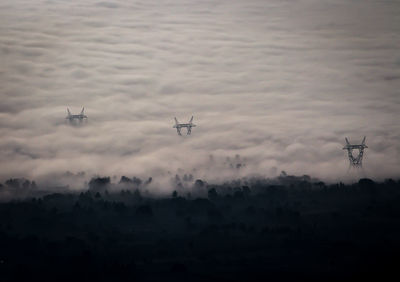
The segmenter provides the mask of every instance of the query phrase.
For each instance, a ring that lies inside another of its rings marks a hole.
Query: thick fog
[[[295,1],[269,0],[176,0],[104,1],[86,0],[76,1],[2,0],[0,6],[0,178],[21,177],[42,181],[58,179],[66,170],[76,174],[83,171],[88,178],[93,175],[153,177],[155,181],[179,171],[216,181],[250,175],[274,177],[282,170],[295,175],[307,174],[328,181],[347,180],[350,176],[346,152],[342,150],[345,136],[355,143],[367,136],[363,175],[372,178],[398,177],[400,170],[400,1],[302,0]],[[173,126],[175,116],[182,122],[187,122],[193,114],[196,126],[190,136],[178,136]],[[65,120],[67,107],[76,115],[84,107],[89,119],[81,124],[71,125]],[[246,165],[236,170],[238,163]]]

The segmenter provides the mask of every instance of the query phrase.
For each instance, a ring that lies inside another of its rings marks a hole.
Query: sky
[[[128,1],[0,0],[0,181],[16,176],[40,181],[55,180],[67,170],[74,174],[83,171],[88,175],[122,175],[161,178],[178,170],[193,173],[196,177],[217,181],[246,176],[274,177],[284,170],[289,174],[314,176],[326,181],[344,181],[354,176],[349,172],[346,152],[342,149],[346,135],[355,144],[367,136],[363,175],[375,179],[400,177],[400,1],[352,0],[153,0]],[[195,125],[190,136],[178,136],[173,128],[175,115],[180,122],[187,122],[193,114]],[[71,125],[66,120],[66,107],[76,114],[84,107],[89,119],[81,125]],[[246,164],[239,171],[228,168],[231,162]]]

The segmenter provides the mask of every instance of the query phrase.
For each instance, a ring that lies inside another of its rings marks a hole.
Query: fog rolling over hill
[[[324,180],[346,180],[348,166],[346,154],[342,149],[345,135],[354,143],[368,136],[363,168],[367,177],[380,179],[398,176],[400,171],[400,128],[399,124],[400,86],[400,3],[396,1],[319,1],[315,0],[281,1],[232,0],[210,1],[171,0],[167,1],[62,1],[16,0],[0,2],[0,177],[2,181],[14,176],[45,180],[66,171],[105,175],[156,176],[181,168],[212,179],[231,177],[229,172],[206,169],[211,155],[218,159],[239,155],[247,161],[239,176],[255,174],[274,177],[282,170],[295,175],[308,174]],[[187,122],[193,114],[196,125],[191,136],[178,136],[173,128],[175,115],[181,122]],[[84,107],[89,119],[83,126],[70,126],[65,119],[67,106],[75,115]]]

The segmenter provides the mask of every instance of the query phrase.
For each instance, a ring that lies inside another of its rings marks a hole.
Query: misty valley
[[[310,281],[400,281],[400,58],[400,0],[351,0],[98,0],[0,0],[0,282],[151,281],[191,282]]]

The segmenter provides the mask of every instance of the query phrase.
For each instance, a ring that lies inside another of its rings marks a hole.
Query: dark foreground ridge
[[[328,186],[321,182],[312,183],[310,179],[301,179],[278,185],[253,182],[249,187],[237,184],[211,186],[199,181],[195,188],[206,192],[203,198],[186,195],[182,198],[176,190],[170,197],[157,199],[144,196],[140,189],[128,189],[113,193],[99,189],[107,180],[95,179],[90,190],[82,193],[60,193],[0,204],[0,281],[7,281],[129,281],[311,281],[343,281],[375,278],[377,281],[398,280],[399,274],[397,270],[400,259],[400,181],[387,180],[383,183],[376,183],[368,179],[363,179],[352,185],[337,184]]]

